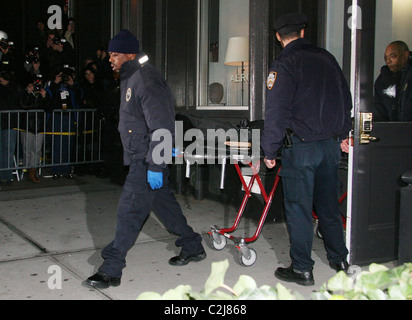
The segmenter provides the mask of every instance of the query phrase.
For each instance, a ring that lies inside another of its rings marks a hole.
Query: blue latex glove
[[[178,157],[180,154],[180,150],[176,147],[177,148],[173,148],[172,151],[172,156],[174,157]]]
[[[159,189],[162,187],[163,183],[163,173],[161,172],[156,172],[148,170],[147,175],[147,180],[153,190]]]

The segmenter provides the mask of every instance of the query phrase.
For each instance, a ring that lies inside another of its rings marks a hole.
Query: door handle
[[[378,137],[370,136],[370,134],[366,133],[361,133],[360,138],[360,143],[363,144],[369,144],[367,143],[378,141],[379,139]]]
[[[360,144],[367,144],[371,142],[378,141],[379,139],[378,137],[374,137],[370,135],[370,134],[372,130],[372,120],[373,114],[371,113],[359,113],[360,125],[359,132],[360,130]]]

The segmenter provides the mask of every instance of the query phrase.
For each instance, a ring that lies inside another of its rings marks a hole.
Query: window
[[[197,109],[216,110],[247,110],[249,98],[249,0],[199,0],[198,52]]]
[[[412,27],[412,22],[411,18],[412,12],[412,1],[408,0],[378,0],[376,4],[376,21],[375,54],[375,75],[374,80],[379,76],[381,68],[385,64],[384,57],[385,50],[389,43],[399,40],[404,41],[409,46],[409,50],[412,50],[412,35],[410,31]]]
[[[385,64],[384,58],[384,53],[387,45],[393,41],[400,40],[404,41],[411,50],[412,46],[412,35],[410,31],[412,26],[412,21],[410,18],[412,14],[412,1],[408,0],[376,0],[376,15],[375,19],[376,23],[375,37],[374,80],[379,76],[381,67]],[[326,47],[337,59],[342,67],[343,58],[343,28],[348,22],[344,22],[344,1],[336,0],[327,0],[327,14],[328,18],[326,38]],[[358,11],[362,20],[362,7],[358,7]],[[358,28],[362,28],[362,21],[358,21]]]

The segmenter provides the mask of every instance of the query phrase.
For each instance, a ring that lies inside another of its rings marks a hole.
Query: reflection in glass
[[[248,64],[249,56],[249,0],[232,0],[228,1],[214,0],[199,0],[198,80],[197,87],[198,91],[198,108],[206,107],[223,108],[234,107],[247,108],[249,97],[249,68]],[[234,45],[238,45],[238,49],[231,50],[228,45],[232,41]],[[221,97],[220,101],[217,97]]]

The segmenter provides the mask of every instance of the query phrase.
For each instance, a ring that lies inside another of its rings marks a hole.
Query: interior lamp
[[[229,38],[225,61],[225,65],[236,66],[241,66],[241,76],[242,74],[241,83],[241,105],[243,105],[244,85],[244,77],[243,77],[245,69],[243,68],[249,64],[249,38],[245,36],[241,36],[237,37],[233,37]]]

